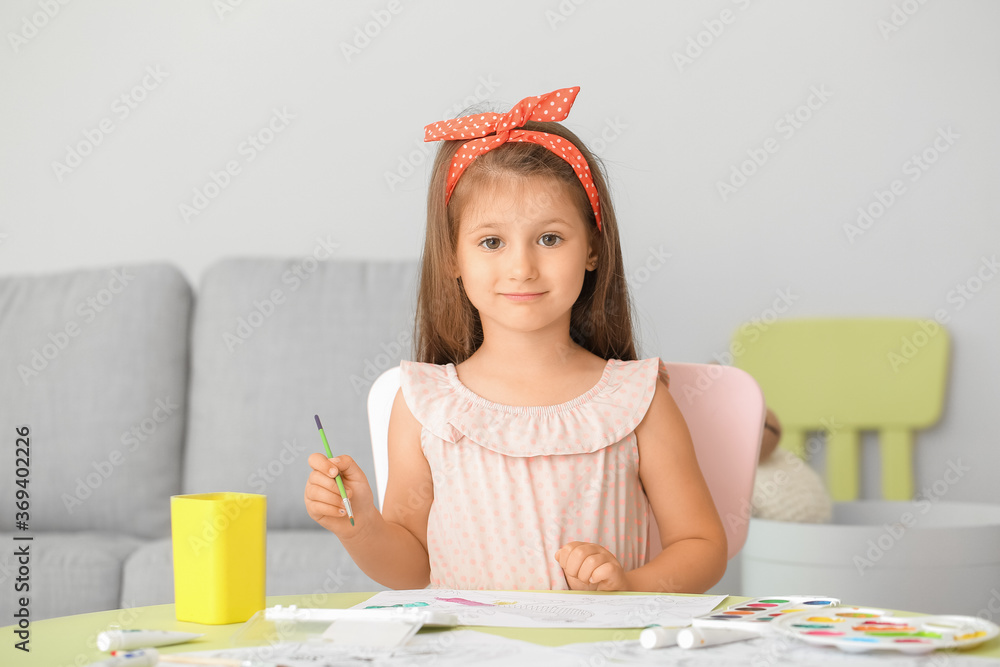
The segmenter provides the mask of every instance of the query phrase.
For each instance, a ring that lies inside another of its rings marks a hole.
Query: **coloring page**
[[[653,625],[686,625],[694,617],[709,613],[727,596],[634,595],[557,593],[530,591],[482,591],[435,589],[381,591],[353,609],[407,607],[419,608],[456,614],[460,625],[503,627],[562,628],[626,628]]]
[[[418,635],[401,647],[376,649],[344,646],[318,640],[299,642],[285,642],[262,646],[177,654],[189,657],[254,661],[278,663],[284,667],[370,667],[375,664],[384,667],[464,667],[468,665],[506,667],[512,664],[544,664],[548,667],[568,667],[579,664],[577,656],[571,653],[561,653],[555,648],[468,630],[431,632]]]

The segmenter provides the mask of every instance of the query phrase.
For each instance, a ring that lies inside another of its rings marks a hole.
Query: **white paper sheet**
[[[771,635],[740,642],[687,650],[675,646],[658,649],[643,649],[636,640],[580,643],[557,647],[552,664],[563,664],[567,658],[575,665],[600,664],[604,665],[627,664],[633,667],[662,667],[666,665],[682,665],[686,667],[731,667],[735,665],[756,665],[772,667],[994,667],[1000,663],[997,659],[964,656],[959,652],[940,651],[918,657],[890,651],[873,651],[868,653],[850,654],[836,648],[813,646],[792,638]]]
[[[665,625],[685,625],[694,617],[706,614],[716,607],[726,596],[693,597],[670,595],[600,595],[522,591],[480,591],[437,589],[382,591],[353,609],[385,607],[415,607],[458,614],[460,625],[503,627],[562,628],[635,628],[654,624]]]
[[[412,638],[420,628],[421,624],[388,620],[368,621],[348,620],[333,621],[326,631],[321,635],[321,639],[340,645],[347,646],[389,648],[393,648],[404,644]]]
[[[469,630],[427,632],[415,636],[405,646],[392,649],[379,649],[342,646],[320,640],[304,642],[288,642],[256,647],[185,653],[179,655],[256,661],[293,667],[416,667],[467,667],[471,665],[490,667],[510,667],[514,665],[544,665],[548,667],[579,667],[578,658],[576,654],[560,654],[554,648]]]
[[[686,650],[675,647],[649,650],[641,647],[637,640],[595,642],[549,647],[469,630],[452,630],[417,634],[403,647],[392,649],[362,649],[340,646],[320,641],[282,643],[258,647],[187,653],[181,655],[276,662],[289,667],[452,667],[501,667],[542,665],[546,667],[579,667],[583,665],[629,665],[634,667],[676,665],[687,667],[731,667],[735,665],[759,665],[771,667],[989,667],[1000,664],[996,659],[972,657],[953,652],[938,652],[925,656],[909,656],[881,651],[868,654],[849,654],[834,648],[811,646],[793,639],[773,636],[699,649]]]

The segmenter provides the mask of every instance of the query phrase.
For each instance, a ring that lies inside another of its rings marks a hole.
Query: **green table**
[[[30,627],[30,654],[12,648],[16,640],[14,625],[0,628],[3,644],[0,648],[0,665],[7,667],[80,667],[108,657],[96,648],[96,635],[114,623],[123,627],[205,633],[204,637],[194,642],[158,648],[161,653],[184,652],[230,648],[229,639],[242,624],[213,626],[176,621],[173,604],[167,604],[67,616],[33,622]],[[552,646],[581,642],[637,639],[640,629],[536,629],[475,627],[480,631]],[[303,607],[348,608],[369,598],[374,593],[336,593],[315,595],[273,596],[267,598],[267,606],[294,604]],[[1000,636],[974,649],[962,653],[964,655],[1000,658]],[[720,607],[735,604],[750,598],[729,596]]]

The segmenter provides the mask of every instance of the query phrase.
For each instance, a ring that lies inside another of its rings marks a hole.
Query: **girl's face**
[[[590,222],[583,218],[566,185],[551,177],[513,178],[499,180],[495,186],[478,193],[470,193],[461,213],[457,241],[457,273],[471,302],[479,312],[485,332],[498,327],[519,332],[533,332],[556,326],[565,327],[568,334],[571,309],[580,293],[586,271],[595,269],[597,256],[590,242]]]

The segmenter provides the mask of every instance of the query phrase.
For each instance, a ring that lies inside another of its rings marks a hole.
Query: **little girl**
[[[375,506],[367,477],[349,456],[311,455],[305,502],[310,517],[336,534],[359,567],[374,580],[392,588],[555,589],[705,592],[726,570],[726,536],[696,460],[687,427],[667,388],[665,371],[657,358],[636,360],[629,301],[615,215],[604,178],[593,156],[575,135],[557,122],[565,119],[579,89],[570,88],[523,100],[506,114],[478,114],[427,125],[425,141],[445,140],[437,155],[431,178],[415,337],[419,362],[401,362],[401,387],[392,406],[388,435],[389,475],[382,513]],[[658,525],[663,551],[646,562],[649,511]],[[333,477],[341,473],[356,520],[352,527]]]

